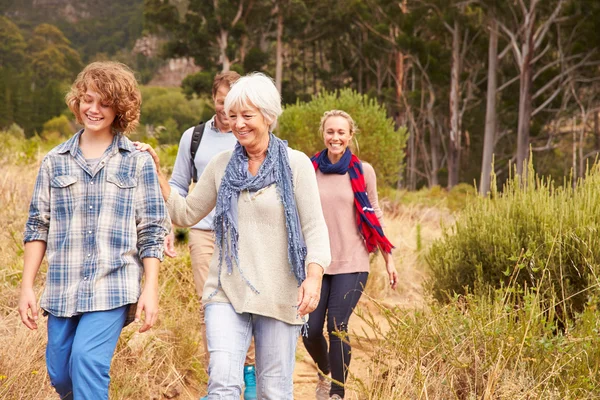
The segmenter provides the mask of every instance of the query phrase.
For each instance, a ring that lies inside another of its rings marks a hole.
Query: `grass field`
[[[447,304],[436,303],[427,293],[427,271],[422,258],[429,244],[441,234],[441,224],[451,224],[459,207],[449,206],[447,197],[437,192],[420,205],[419,195],[409,204],[398,200],[402,193],[394,193],[391,200],[381,199],[388,217],[385,228],[397,248],[394,254],[401,278],[400,286],[394,294],[389,290],[381,256],[374,261],[367,289],[351,328],[351,340],[356,349],[348,383],[350,398],[375,400],[404,399],[600,399],[600,324],[593,301],[573,325],[559,332],[549,311],[541,308],[534,291],[525,294],[526,303],[517,302],[509,289],[451,297]],[[121,336],[111,370],[111,399],[196,399],[205,392],[206,376],[199,331],[198,302],[195,296],[187,252],[181,244],[179,257],[164,261],[161,271],[160,321],[148,334],[138,334],[134,325],[126,328]],[[55,399],[45,368],[45,319],[41,318],[40,328],[32,333],[21,324],[16,310],[22,265],[22,231],[42,150],[19,147],[13,144],[0,150],[0,339],[0,399]],[[299,379],[296,399],[311,399],[312,382]],[[300,348],[297,368],[301,374],[313,374]],[[43,268],[37,282],[38,296],[43,289],[44,273]]]

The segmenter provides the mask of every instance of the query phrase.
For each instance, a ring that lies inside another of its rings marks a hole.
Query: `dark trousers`
[[[304,345],[319,369],[325,374],[331,373],[332,379],[344,383],[347,377],[351,356],[351,348],[348,342],[348,321],[363,292],[368,276],[367,272],[331,275],[324,275],[323,280],[319,305],[309,316],[307,337],[303,337]],[[333,382],[330,395],[337,394],[344,398],[344,387]],[[327,330],[330,344],[328,349],[327,343],[322,330],[327,316]]]

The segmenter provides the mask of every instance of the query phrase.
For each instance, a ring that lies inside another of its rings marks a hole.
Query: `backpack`
[[[205,123],[200,120],[199,124],[194,127],[194,129],[191,140],[191,145],[190,149],[191,157],[191,161],[193,172],[192,180],[195,184],[198,180],[198,176],[197,169],[194,162],[197,151],[198,148],[202,139],[205,127]]]

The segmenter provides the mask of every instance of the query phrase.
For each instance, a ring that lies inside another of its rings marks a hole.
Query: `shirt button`
[[[88,259],[90,256],[91,258],[91,254],[87,254]]]
[[[90,185],[93,185],[95,183],[92,181],[91,180]]]
[[[92,234],[92,231],[88,231],[88,234]]]
[[[88,277],[86,276],[82,279],[87,280],[88,280]]]
[[[89,209],[93,209],[93,206],[89,206]]]

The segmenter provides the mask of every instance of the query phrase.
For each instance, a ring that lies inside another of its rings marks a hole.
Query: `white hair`
[[[254,72],[240,78],[233,84],[225,99],[224,108],[227,115],[229,115],[231,109],[241,109],[249,107],[254,107],[258,109],[266,120],[270,122],[269,130],[272,131],[277,126],[277,117],[282,114],[281,97],[272,79],[263,73]]]

